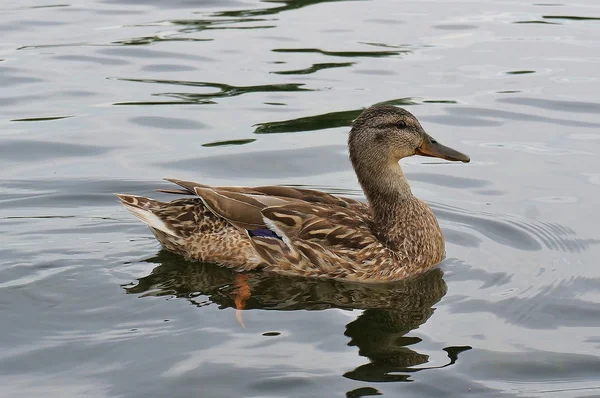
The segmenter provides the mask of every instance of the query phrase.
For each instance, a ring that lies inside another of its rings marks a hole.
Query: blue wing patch
[[[267,228],[259,228],[261,229],[249,230],[248,231],[249,234],[252,238],[253,236],[260,237],[274,238],[276,239],[283,240],[276,233]]]

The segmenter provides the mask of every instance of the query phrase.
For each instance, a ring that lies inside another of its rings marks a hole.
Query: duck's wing
[[[279,186],[238,187],[224,186],[226,187],[213,187],[195,182],[173,179],[164,179],[181,187],[184,189],[162,189],[156,190],[164,193],[190,195],[197,195],[195,189],[198,188],[216,190],[223,193],[228,192],[236,194],[242,194],[258,196],[268,196],[286,199],[293,199],[304,202],[326,204],[364,210],[368,208],[364,202],[351,198],[333,195],[320,191],[316,190]]]
[[[205,187],[195,187],[194,190],[196,195],[201,198],[206,207],[214,214],[225,219],[234,226],[240,229],[244,229],[250,231],[263,229],[267,228],[261,212],[269,206],[274,206],[287,204],[296,200],[288,198],[230,191],[219,188]]]
[[[325,276],[335,278],[344,278],[352,276],[356,279],[366,279],[364,274],[369,271],[368,264],[387,250],[372,232],[370,213],[360,210],[332,205],[305,203],[292,203],[264,208],[261,212],[265,223],[281,240],[259,237],[251,237],[251,242],[259,255],[280,272],[288,272],[292,274],[310,276]]]
[[[367,212],[333,205],[301,203],[290,203],[281,205],[265,207],[261,212],[264,222],[279,235],[293,242],[306,242],[320,246],[324,251],[335,248],[343,250],[357,250],[362,249],[376,239],[372,232],[370,225],[370,216]]]
[[[367,204],[352,199],[342,198],[319,191],[275,186],[257,187],[215,187],[178,180],[169,180],[181,186],[189,195],[193,189],[194,194],[201,199],[208,210],[240,230],[245,230],[255,250],[265,263],[279,271],[316,276],[323,275],[338,277],[353,273],[359,275],[361,271],[355,269],[356,262],[361,263],[360,256],[368,256],[383,247],[371,230],[371,216]]]

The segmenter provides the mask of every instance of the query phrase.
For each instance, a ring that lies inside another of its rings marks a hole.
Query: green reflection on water
[[[221,141],[208,143],[201,145],[204,147],[210,147],[225,146],[238,145],[242,145],[254,142],[257,139],[239,139],[235,140],[231,140]]]
[[[531,70],[519,70],[515,71],[509,71],[505,73],[509,75],[513,75],[530,74],[535,73],[535,71]]]
[[[141,37],[123,40],[111,42],[114,44],[127,45],[145,45],[163,42],[192,42],[211,41],[215,39],[207,38],[189,38],[169,37],[149,36]]]
[[[334,68],[347,67],[354,65],[354,62],[347,62],[345,63],[320,63],[314,64],[310,67],[304,69],[284,71],[276,71],[271,73],[275,74],[286,75],[302,75],[315,73],[321,70]]]
[[[561,19],[577,21],[587,21],[600,20],[600,17],[592,17],[572,16],[561,16],[558,15],[554,16],[542,16],[542,18],[547,19],[557,19],[561,20]]]
[[[523,21],[517,21],[512,23],[519,24],[541,24],[556,25],[560,25],[560,23],[554,22],[543,21],[537,20],[527,20]]]
[[[270,122],[257,124],[254,133],[259,134],[288,133],[294,132],[313,131],[325,129],[350,126],[352,122],[364,109],[356,109],[354,110],[342,111],[304,117],[282,121]],[[402,106],[419,104],[413,98],[409,97],[381,102],[386,104]]]
[[[175,98],[182,100],[181,102],[176,101],[170,102],[161,101],[153,104],[176,104],[180,103],[195,104],[214,104],[213,99],[238,96],[251,93],[262,92],[292,92],[315,91],[311,89],[303,88],[304,84],[291,83],[259,85],[251,86],[236,86],[225,84],[209,82],[182,81],[174,80],[148,79],[121,78],[117,78],[117,80],[142,83],[149,83],[196,87],[205,87],[218,89],[219,91],[211,93],[162,93],[152,94],[155,96],[163,96]],[[113,105],[146,105],[152,103],[146,102],[120,102]]]
[[[312,131],[331,128],[349,126],[354,119],[363,111],[359,109],[355,110],[335,112],[276,122],[271,122],[258,124],[254,132],[256,134],[263,134],[284,133],[308,131]]]
[[[64,119],[69,118],[75,117],[72,115],[66,115],[68,116],[64,116],[44,117],[34,117],[28,118],[12,119],[9,121],[18,122],[29,122],[48,121]]]
[[[282,48],[278,49],[272,49],[271,51],[279,53],[316,53],[329,56],[344,57],[386,57],[410,53],[412,52],[408,50],[382,51],[328,51],[315,48],[300,48],[296,49],[286,48]]]
[[[269,3],[284,4],[279,6],[262,9],[250,9],[242,10],[224,11],[213,14],[214,16],[225,17],[246,17],[251,16],[272,15],[287,11],[294,10],[317,4],[324,3],[348,1],[358,1],[356,0],[266,0],[265,3]]]

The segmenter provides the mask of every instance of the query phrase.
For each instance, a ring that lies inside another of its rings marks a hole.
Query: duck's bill
[[[427,135],[422,144],[416,151],[416,154],[423,156],[434,157],[443,159],[451,161],[460,161],[466,163],[470,162],[470,157],[467,155],[448,147],[441,144],[431,137]]]

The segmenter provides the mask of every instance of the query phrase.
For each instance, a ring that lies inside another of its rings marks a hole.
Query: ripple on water
[[[529,296],[510,297],[495,302],[487,300],[472,298],[464,298],[450,304],[452,311],[456,313],[488,312],[512,324],[524,326],[530,329],[556,329],[560,327],[592,327],[596,328],[600,326],[600,309],[595,301],[578,298],[584,293],[596,293],[600,291],[600,279],[579,277],[568,280],[559,281],[551,285],[540,287],[538,292]]]
[[[269,178],[281,180],[286,178],[316,175],[338,171],[346,170],[348,166],[345,146],[326,146],[270,151],[256,151],[232,154],[209,156],[158,163],[158,166],[182,170],[200,170],[200,175],[218,178],[229,178],[234,175],[238,178],[255,178],[259,175],[263,178]],[[335,157],[345,159],[345,163],[331,160]],[[277,165],[276,169],[273,165]]]
[[[173,118],[160,116],[139,116],[131,119],[130,118],[131,122],[147,127],[166,129],[201,129],[209,127],[205,124],[194,120],[186,119]]]
[[[120,58],[108,57],[102,57],[86,55],[58,55],[53,57],[55,60],[62,61],[67,61],[82,62],[91,63],[99,65],[104,65],[119,66],[132,64],[127,61]]]
[[[563,148],[552,147],[548,147],[546,143],[540,142],[510,142],[506,141],[496,142],[491,142],[473,141],[469,140],[463,142],[468,145],[478,146],[486,148],[491,148],[509,150],[531,154],[551,156],[574,155],[574,154],[583,155],[592,155],[592,153],[588,152]]]
[[[499,123],[498,125],[502,125],[504,120],[545,123],[564,126],[596,128],[600,127],[600,123],[550,117],[535,115],[522,112],[500,110],[496,109],[477,108],[462,106],[446,107],[443,109],[453,117],[460,117],[460,121],[467,117],[467,125],[469,119],[475,118],[479,120],[483,118],[486,122]],[[502,97],[496,101],[504,100]]]
[[[5,87],[30,84],[35,83],[43,82],[44,80],[40,78],[31,76],[23,76],[24,72],[17,68],[2,67],[2,72],[0,75],[0,86]]]
[[[502,98],[496,99],[496,102],[534,107],[551,111],[559,111],[573,113],[589,113],[596,114],[600,113],[600,103],[593,102],[554,100],[550,99],[527,97],[511,97],[507,98]]]
[[[4,210],[9,209],[13,210],[25,208],[39,209],[35,217],[53,217],[47,214],[47,208],[69,208],[107,206],[113,206],[117,203],[113,193],[132,190],[141,195],[152,195],[157,187],[157,181],[139,181],[120,179],[110,179],[106,180],[94,179],[46,179],[42,180],[0,180],[0,200]],[[65,215],[55,215],[60,218]]]
[[[571,228],[558,224],[526,219],[521,217],[474,211],[435,203],[429,204],[440,219],[449,221],[453,224],[462,226],[473,230],[497,243],[508,246],[514,249],[529,251],[540,251],[543,247],[555,251],[576,253],[587,250],[593,245],[600,243],[600,239],[592,238],[579,238]],[[464,238],[458,236],[459,232],[455,231],[449,235],[450,239],[455,239],[456,243],[460,244],[462,238],[469,245],[477,242],[467,234]]]
[[[147,65],[141,68],[142,70],[150,72],[163,72],[167,73],[187,71],[193,71],[198,69],[191,66],[172,64],[153,64],[151,65]]]
[[[11,139],[13,140],[4,139],[0,148],[0,162],[5,161],[17,162],[46,160],[69,157],[84,157],[104,154],[117,148],[115,147],[99,146],[84,144],[63,143],[38,140],[21,140]]]
[[[163,51],[140,48],[133,46],[120,46],[122,47],[103,48],[96,50],[96,53],[106,55],[118,57],[131,58],[163,59],[172,60],[176,59],[197,61],[198,62],[216,62],[214,58],[199,55],[165,51]]]
[[[480,27],[478,25],[453,23],[454,24],[441,24],[433,25],[432,27],[436,29],[443,30],[457,31],[466,30],[472,30],[477,29]]]

